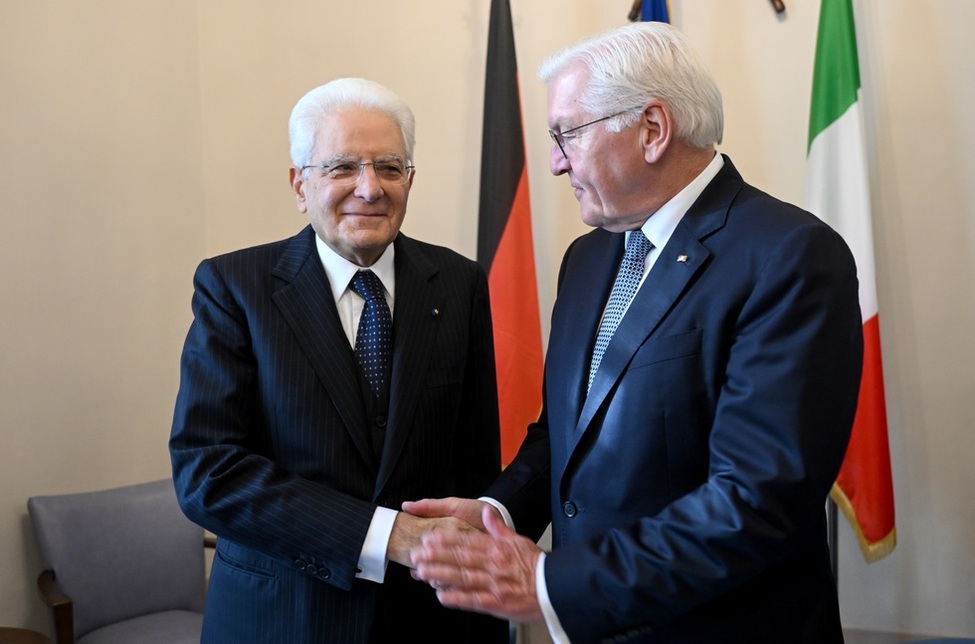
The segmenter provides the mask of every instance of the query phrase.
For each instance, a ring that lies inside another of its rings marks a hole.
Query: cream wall
[[[411,102],[418,118],[417,175],[404,232],[474,255],[488,0],[380,0],[365,3],[208,0],[0,0],[0,178],[0,348],[0,432],[0,625],[48,627],[32,585],[39,565],[24,507],[29,495],[92,489],[168,476],[166,441],[178,379],[178,354],[188,324],[192,270],[202,257],[290,235],[304,224],[288,192],[286,122],[291,106],[304,91],[335,76],[363,75],[387,84]],[[856,1],[874,202],[878,284],[900,544],[891,557],[870,566],[863,564],[846,523],[840,529],[840,590],[844,622],[850,627],[975,636],[975,512],[973,347],[975,261],[974,162],[966,156],[975,135],[968,113],[975,91],[970,81],[975,49],[967,30],[975,21],[975,2]],[[764,0],[671,0],[674,18],[705,56],[724,90],[727,128],[723,149],[748,180],[787,200],[803,203],[805,144],[818,0],[787,0],[783,18]],[[578,38],[625,22],[630,0],[511,0],[520,68],[542,314],[547,321],[559,257],[570,240],[584,231],[566,181],[549,176],[544,91],[533,75],[543,56]]]

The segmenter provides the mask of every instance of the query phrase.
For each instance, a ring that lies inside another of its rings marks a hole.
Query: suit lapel
[[[272,274],[285,282],[273,295],[272,299],[291,328],[363,458],[374,467],[377,467],[373,453],[358,380],[355,376],[357,368],[353,353],[341,324],[326,275],[316,252],[313,229],[306,227],[286,248]]]
[[[743,182],[730,160],[725,156],[725,165],[683,217],[635,297],[608,346],[587,397],[584,399],[575,429],[566,436],[567,447],[570,454],[592,422],[598,411],[623,376],[635,354],[646,340],[657,328],[667,313],[685,293],[694,277],[706,264],[711,252],[700,242],[723,226],[735,195],[740,191]]]
[[[621,378],[638,349],[655,330],[665,315],[684,291],[688,283],[711,253],[690,234],[687,228],[679,225],[658,258],[646,279],[634,298],[605,351],[598,371],[583,405],[575,431],[570,434],[570,452],[592,420],[594,415]]]
[[[394,465],[401,455],[413,424],[412,420],[426,382],[431,348],[436,339],[436,317],[446,304],[442,288],[436,286],[432,278],[438,271],[414,241],[400,234],[395,243],[396,296],[394,313],[394,343],[390,395],[389,417],[376,490],[377,495],[394,469]]]
[[[606,239],[594,240],[595,249],[586,252],[573,267],[572,274],[565,274],[565,282],[570,285],[563,297],[561,286],[553,313],[553,319],[570,321],[553,329],[547,359],[550,366],[547,386],[557,389],[560,393],[552,398],[567,401],[567,417],[578,419],[586,399],[585,385],[587,380],[592,348],[605,303],[608,298],[624,250],[623,235],[616,235],[599,230],[589,234]],[[576,293],[584,293],[589,297],[577,297]]]

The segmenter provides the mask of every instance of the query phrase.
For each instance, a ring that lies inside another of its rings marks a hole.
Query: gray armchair
[[[131,642],[171,644],[200,642],[205,589],[204,530],[190,522],[178,508],[172,481],[168,479],[94,492],[32,497],[27,502],[44,570],[37,581],[42,600],[52,609],[57,644],[98,644]]]

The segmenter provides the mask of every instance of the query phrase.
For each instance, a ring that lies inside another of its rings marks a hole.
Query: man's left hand
[[[518,622],[528,622],[542,620],[542,614],[536,594],[535,571],[542,551],[535,543],[510,529],[492,507],[488,506],[482,509],[482,519],[487,532],[438,530],[423,534],[421,545],[410,552],[415,577],[428,583],[436,589],[439,600],[444,606],[486,613],[502,619]]]

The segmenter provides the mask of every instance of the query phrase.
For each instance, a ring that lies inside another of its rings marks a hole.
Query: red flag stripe
[[[842,510],[852,526],[867,562],[877,561],[891,552],[896,544],[896,536],[891,469],[889,451],[878,317],[874,315],[864,323],[864,361],[857,410],[851,438],[844,461],[831,494],[838,507]]]
[[[540,324],[538,296],[535,287],[530,212],[526,172],[522,171],[512,208],[489,274],[489,283],[494,331],[502,441],[502,463],[509,464],[523,441],[528,424],[537,419],[540,408],[543,359],[540,338]]]
[[[503,466],[510,463],[524,439],[528,424],[537,419],[541,404],[542,361],[541,334],[532,237],[529,196],[513,30],[508,0],[492,0],[489,30],[485,93],[477,257],[488,273],[495,347]]]

